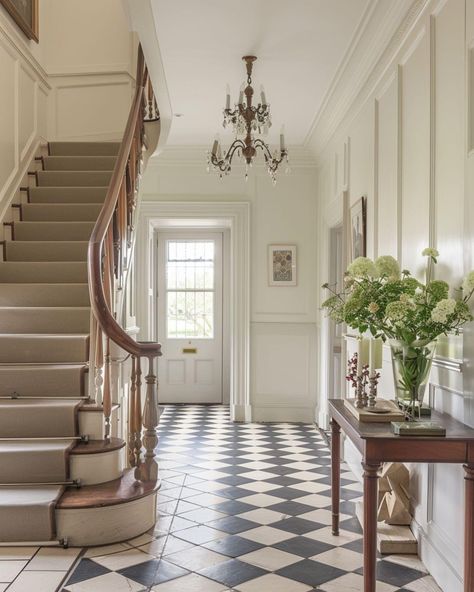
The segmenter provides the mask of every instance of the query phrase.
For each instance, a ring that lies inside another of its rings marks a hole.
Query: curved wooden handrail
[[[117,345],[134,356],[152,358],[161,355],[161,344],[154,342],[138,342],[128,335],[116,320],[110,307],[103,279],[103,262],[104,250],[107,250],[106,239],[113,223],[113,218],[124,185],[127,181],[127,167],[131,158],[134,139],[138,125],[142,125],[145,86],[148,78],[148,74],[141,45],[138,51],[136,86],[133,100],[123,138],[104,203],[90,237],[88,248],[88,272],[90,299],[93,314],[105,336],[111,340]],[[109,250],[109,258],[113,256]]]

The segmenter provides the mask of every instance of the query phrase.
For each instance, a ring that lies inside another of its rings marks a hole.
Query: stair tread
[[[110,438],[110,443],[105,440],[90,440],[86,443],[87,442],[82,442],[76,445],[72,451],[71,449],[71,454],[76,455],[81,455],[94,454],[114,451],[123,448],[126,444],[122,438]]]
[[[125,471],[121,478],[102,484],[85,486],[79,489],[67,489],[62,496],[57,505],[57,509],[61,510],[110,506],[124,503],[139,499],[152,494],[160,488],[160,481],[138,482],[135,480],[133,468]]]
[[[64,486],[46,485],[30,486],[0,487],[0,507],[11,506],[29,506],[41,504],[47,504],[56,502],[59,497],[64,490]]]

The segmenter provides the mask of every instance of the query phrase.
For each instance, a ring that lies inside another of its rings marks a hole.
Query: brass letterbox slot
[[[183,354],[196,354],[197,352],[197,348],[183,348],[182,351]]]

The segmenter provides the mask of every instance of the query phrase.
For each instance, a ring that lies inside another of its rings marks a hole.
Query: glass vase
[[[435,340],[428,342],[415,341],[409,344],[402,341],[390,340],[393,372],[394,376],[396,397],[397,401],[400,405],[407,413],[408,418],[414,420],[421,416],[421,410],[426,388],[429,378],[433,359],[436,349],[437,342]]]

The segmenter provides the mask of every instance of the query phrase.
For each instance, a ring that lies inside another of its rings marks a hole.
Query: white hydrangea
[[[390,280],[394,281],[400,279],[400,267],[398,261],[394,257],[390,256],[379,256],[375,262],[375,266],[379,276],[388,278]]]
[[[474,271],[470,271],[465,278],[462,285],[462,288],[465,296],[471,293],[474,289]]]
[[[437,249],[433,248],[425,248],[422,252],[422,256],[432,257],[436,258],[439,257],[439,253]]]
[[[431,313],[431,317],[433,321],[438,323],[445,324],[449,316],[454,313],[456,306],[456,301],[451,298],[447,298],[439,301]]]
[[[375,277],[377,274],[376,268],[374,263],[371,259],[364,257],[358,257],[348,266],[347,271],[349,275],[355,278],[370,277]]]

